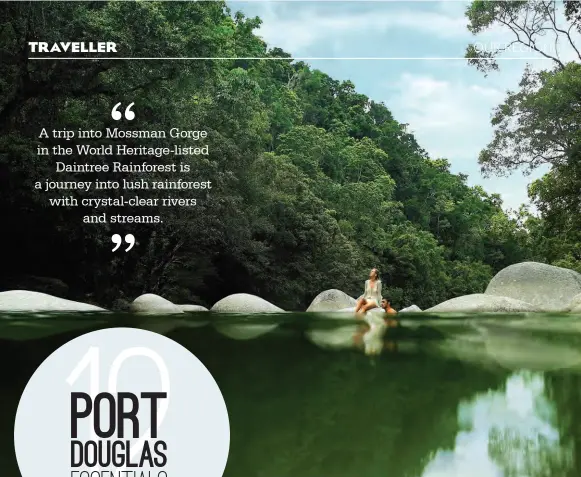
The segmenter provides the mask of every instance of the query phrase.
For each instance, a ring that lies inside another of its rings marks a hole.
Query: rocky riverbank
[[[434,306],[424,311],[428,313],[471,313],[566,312],[581,313],[581,274],[571,270],[535,262],[524,262],[504,268],[492,279],[483,293],[456,297]],[[280,313],[285,311],[261,298],[250,294],[240,293],[228,296],[220,300],[209,310],[202,306],[194,304],[175,304],[164,298],[154,294],[145,294],[138,297],[129,305],[130,311],[142,314],[180,315],[185,313],[210,311],[220,313]],[[108,311],[97,306],[68,300],[41,292],[24,290],[0,291],[0,311],[36,312],[43,311]],[[330,289],[318,294],[307,309],[306,312],[352,312],[357,300],[340,290]],[[423,312],[415,305],[411,304],[399,312]]]

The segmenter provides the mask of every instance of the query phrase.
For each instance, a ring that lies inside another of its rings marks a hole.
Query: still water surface
[[[566,315],[474,316],[431,317],[424,315],[408,316],[400,329],[388,331],[380,355],[367,357],[359,339],[366,331],[353,322],[291,313],[273,316],[212,316],[213,325],[205,325],[208,314],[192,315],[180,320],[169,317],[138,318],[130,315],[70,315],[44,316],[0,315],[0,355],[3,364],[0,385],[0,476],[19,477],[12,444],[14,418],[20,394],[36,367],[59,346],[82,333],[109,326],[132,326],[160,332],[186,347],[206,365],[222,390],[229,412],[232,439],[225,477],[581,477],[581,327],[577,320]]]

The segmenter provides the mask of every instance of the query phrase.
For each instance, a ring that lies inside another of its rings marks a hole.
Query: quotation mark
[[[122,114],[118,109],[121,105],[121,101],[113,107],[111,114],[112,118],[117,121],[122,119],[123,115]],[[128,120],[133,120],[135,117],[135,113],[131,110],[132,106],[133,108],[134,102],[133,102],[129,104],[125,110],[125,118]]]
[[[114,234],[111,239],[115,246],[112,250],[114,252],[119,249],[119,248],[123,242],[121,236],[118,234]],[[135,243],[135,237],[131,234],[127,234],[125,237],[125,242],[129,244],[129,247],[124,251],[127,252],[134,247]]]

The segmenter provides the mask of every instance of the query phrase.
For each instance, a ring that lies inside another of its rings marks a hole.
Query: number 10
[[[161,392],[166,392],[168,398],[161,401],[158,416],[158,428],[164,419],[168,409],[170,394],[170,384],[169,373],[162,357],[151,349],[144,347],[134,347],[126,349],[117,355],[109,369],[108,384],[108,392],[113,395],[117,392],[118,376],[121,368],[125,361],[131,357],[142,356],[149,358],[154,362],[158,370],[161,381]],[[89,368],[89,394],[93,400],[100,391],[100,351],[98,347],[90,347],[86,353],[79,361],[66,380],[71,387],[74,384],[86,368]],[[144,442],[151,433],[151,427],[145,431],[144,435],[140,436],[135,443],[131,446],[130,457],[134,457],[143,446]],[[91,433],[91,439],[97,440],[97,436],[92,428]]]

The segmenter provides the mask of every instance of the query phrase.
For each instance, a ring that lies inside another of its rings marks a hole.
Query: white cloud
[[[449,152],[457,150],[464,156],[475,156],[490,136],[490,131],[482,132],[483,126],[487,125],[492,108],[503,100],[504,93],[498,89],[471,84],[466,84],[461,80],[437,79],[430,75],[419,75],[404,73],[396,84],[392,94],[388,101],[388,105],[399,119],[410,124],[411,129],[415,131],[420,142],[431,151],[448,152],[447,157],[451,157]]]
[[[501,194],[506,206],[514,208],[527,201],[527,184],[547,171],[545,166],[528,177],[518,172],[507,178],[482,178],[477,160],[479,153],[492,139],[493,132],[490,121],[494,108],[503,102],[506,90],[517,90],[526,62],[516,59],[499,62],[501,72],[493,72],[486,79],[464,61],[414,61],[322,63],[316,66],[337,79],[353,79],[358,90],[378,101],[385,101],[398,121],[408,123],[421,145],[433,157],[447,157],[451,162],[453,171],[469,174],[469,184],[481,184],[487,191]],[[465,12],[468,2],[449,1],[399,2],[313,2],[261,2],[239,9],[262,18],[263,24],[258,33],[272,46],[278,46],[295,56],[321,57],[330,56],[431,56],[462,57],[468,43],[507,44],[513,40],[512,32],[496,26],[475,37],[467,30]],[[534,69],[551,69],[555,64],[541,58],[539,54],[521,49],[505,53],[509,57],[535,57],[540,59],[528,61]],[[565,60],[577,58],[574,49],[561,44],[560,53]],[[389,78],[399,79],[394,86],[381,88]],[[546,49],[554,48],[551,37],[543,38]]]
[[[481,176],[477,159],[480,152],[491,141],[493,132],[490,123],[490,117],[494,108],[503,101],[505,94],[503,90],[494,87],[471,84],[461,79],[437,79],[432,75],[423,75],[404,73],[396,84],[391,86],[386,102],[398,120],[409,124],[420,145],[434,158],[442,157],[450,160],[453,172],[467,174],[469,184],[481,184],[488,192],[501,194],[506,208],[518,209],[521,203],[528,202],[527,187],[529,183],[546,172],[547,168],[541,168],[529,177],[516,173],[509,177],[495,177],[486,179]]]
[[[412,50],[425,49],[421,56],[463,56],[468,43],[474,43],[487,50],[493,50],[511,43],[514,39],[514,33],[498,24],[475,36],[467,30],[468,20],[464,14],[469,1],[407,1],[398,1],[354,3],[342,2],[332,4],[333,8],[329,8],[329,2],[324,1],[302,2],[262,2],[252,5],[252,10],[262,18],[263,23],[257,32],[269,45],[279,47],[297,56],[304,54],[305,50],[323,51],[330,48],[340,55],[342,47],[355,41],[361,44],[361,50],[358,56],[365,56],[366,46],[376,44],[380,35],[389,34],[389,44],[393,38],[405,44],[410,43]],[[521,45],[515,45],[501,56],[539,58],[534,62],[542,69],[552,65],[538,53]],[[578,55],[566,41],[561,40],[558,45],[559,56],[566,61],[579,60]],[[549,34],[537,42],[540,48],[551,55],[555,50],[554,38]],[[452,48],[433,51],[431,43],[417,39],[427,37],[447,42]],[[408,48],[398,44],[396,51],[403,56],[410,56]],[[572,36],[577,40],[581,39],[580,35],[573,31]],[[313,56],[326,56],[317,54]]]
[[[466,27],[466,20],[462,14],[453,15],[439,11],[424,11],[417,9],[404,8],[398,3],[396,7],[386,4],[375,6],[371,9],[353,9],[351,4],[343,5],[335,9],[320,9],[321,3],[313,2],[299,8],[294,4],[292,13],[283,3],[265,3],[259,15],[264,21],[257,34],[270,44],[278,46],[294,53],[324,40],[351,35],[361,38],[397,29],[403,29],[442,38],[469,37]]]

